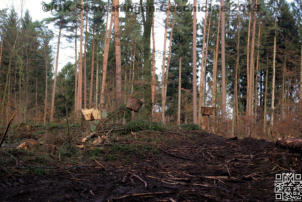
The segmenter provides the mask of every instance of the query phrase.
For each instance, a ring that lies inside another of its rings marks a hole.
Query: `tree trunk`
[[[200,81],[199,98],[198,116],[198,121],[200,125],[201,123],[201,107],[204,106],[204,102],[205,86],[205,80],[206,72],[205,59],[206,61],[205,54],[206,39],[207,21],[207,0],[206,1],[206,8],[204,20],[203,35],[202,55],[201,67],[200,74]]]
[[[260,66],[260,48],[261,32],[261,24],[259,23],[258,33],[257,48],[257,60],[256,67],[255,84],[255,108],[254,106],[255,119],[257,120],[258,103],[258,96],[259,98],[258,91],[258,73]]]
[[[218,64],[219,46],[219,38],[220,34],[221,18],[221,8],[219,11],[218,21],[217,30],[216,43],[216,47],[214,55],[213,73],[213,78],[212,95],[212,107],[215,108],[216,108],[216,101],[217,83],[217,74]],[[215,116],[215,113],[214,114]]]
[[[248,96],[247,96],[249,100],[248,113],[249,116],[252,116],[253,112],[253,103],[254,91],[253,93],[254,88],[254,84],[255,66],[254,68],[255,60],[254,55],[255,51],[255,47],[256,29],[256,9],[254,9],[253,20],[252,40],[251,43],[250,61],[249,76],[249,86],[247,87],[248,89]],[[257,0],[256,0],[255,5],[257,5]]]
[[[48,75],[47,77],[48,69],[48,62],[46,52],[46,44],[44,44],[44,54],[45,70],[45,91],[44,106],[44,112],[43,121],[44,125],[46,125],[47,113],[47,106],[48,90]]]
[[[240,54],[240,18],[240,14],[238,11],[237,18],[238,22],[237,27],[237,52],[235,70],[235,74],[234,89],[234,93],[233,110],[233,118],[232,131],[232,135],[235,136],[235,129],[237,125],[238,115],[238,74],[239,70]]]
[[[246,115],[249,116],[251,115],[250,112],[251,111],[250,108],[251,105],[250,104],[251,99],[250,98],[250,89],[249,91],[250,85],[250,40],[251,26],[252,18],[251,11],[249,11],[249,16],[248,31],[247,48],[246,52],[247,60],[247,68],[246,73],[247,87],[246,91],[247,95],[246,102]],[[250,5],[251,5],[252,0],[249,1]]]
[[[86,72],[87,74],[86,70],[87,72],[86,55],[87,44],[88,34],[87,30],[88,28],[88,13],[86,13],[86,20],[85,33],[85,37],[84,52],[84,108],[87,108],[87,77]]]
[[[197,74],[196,55],[197,54],[196,51],[196,13],[197,5],[196,0],[194,0],[194,4],[193,7],[195,10],[195,12],[193,12],[193,120],[194,124],[198,124],[197,115],[197,80]]]
[[[57,47],[56,64],[55,68],[54,77],[52,93],[51,107],[50,116],[50,122],[53,122],[54,118],[54,105],[55,99],[56,87],[56,83],[58,67],[59,55],[60,47],[60,43],[62,28],[62,18],[60,21],[60,25],[58,38]]]
[[[3,47],[3,42],[4,44],[3,40],[5,39],[2,38],[0,46],[0,67],[1,69],[2,61]]]
[[[116,65],[116,103],[117,105],[115,106],[119,107],[121,103],[122,99],[122,86],[121,67],[121,55],[120,40],[119,21],[119,9],[115,9],[115,19],[114,27],[115,35],[115,47]],[[119,6],[119,0],[114,0],[114,2],[115,8],[118,8]]]
[[[152,115],[154,111],[154,110],[153,107],[154,109],[155,99],[155,95],[156,79],[156,62],[155,58],[156,50],[155,43],[155,39],[154,22],[154,18],[153,16],[152,27],[152,41],[153,45],[152,56],[152,86],[151,91],[152,107]]]
[[[95,42],[94,29],[93,32],[92,47],[92,51],[91,66],[91,70],[90,81],[89,96],[89,106],[91,109],[92,105],[92,99],[93,89],[94,73],[94,68],[95,52]]]
[[[300,103],[302,107],[302,44],[301,46],[301,50],[300,65]]]
[[[272,86],[272,90],[271,107],[271,116],[270,125],[272,130],[274,123],[274,117],[275,103],[274,105],[275,101],[275,86],[276,64],[276,56],[277,36],[276,36],[277,34],[275,30],[274,42],[273,55],[273,69]],[[276,29],[276,25],[277,21],[275,18],[275,27]]]
[[[166,70],[165,65],[166,53],[166,49],[167,37],[168,27],[170,11],[170,2],[169,0],[166,16],[165,28],[164,39],[163,55],[162,68],[162,121],[164,125],[166,123],[165,112],[165,79]]]
[[[105,106],[105,89],[106,85],[107,67],[108,57],[109,53],[110,43],[112,28],[112,26],[114,18],[114,12],[112,12],[111,19],[109,27],[109,30],[107,34],[106,32],[105,43],[103,59],[103,63],[102,82],[101,88],[100,101],[100,105],[101,111]]]
[[[268,61],[267,62],[266,72],[265,79],[265,88],[264,103],[264,108],[263,123],[263,133],[266,134],[267,120],[267,101],[268,85]],[[268,57],[267,59],[268,60]]]
[[[182,72],[181,74],[182,68],[182,59],[180,56],[179,61],[179,70],[178,85],[178,109],[177,124],[180,125],[181,123],[181,81],[182,83],[181,78]]]
[[[82,108],[82,103],[83,105],[82,99],[83,77],[83,13],[84,9],[83,8],[83,0],[81,0],[81,17],[80,34],[80,51],[79,70],[78,87],[78,105],[76,115],[79,119],[80,111]]]
[[[287,57],[286,59],[286,55],[285,53],[284,58],[282,66],[282,82],[281,97],[281,119],[283,120],[285,117],[285,95],[286,97],[285,92],[285,87],[286,79],[285,75],[286,71],[286,63]]]
[[[95,108],[98,108],[98,104],[99,88],[99,59],[98,54],[96,56],[96,86],[95,90],[96,88],[95,97]],[[97,49],[97,53],[98,53],[98,48]]]
[[[223,10],[221,13],[221,59],[222,77],[222,115],[223,121],[226,117],[226,93],[227,95],[226,88],[226,80],[225,63],[225,13]],[[221,0],[221,8],[224,8],[224,0]]]
[[[38,115],[38,81],[36,77],[35,82],[35,122],[37,125]]]
[[[75,73],[74,71],[75,77],[74,95],[74,99],[75,115],[77,111],[77,105],[78,99],[77,95],[78,89],[78,80],[77,82],[78,76],[78,66],[77,51],[78,53],[77,48],[77,25],[76,23],[75,34]]]
[[[164,82],[164,104],[162,105],[166,106],[167,89],[168,80],[169,76],[169,71],[171,56],[172,46],[173,34],[174,24],[174,20],[172,23],[170,38],[169,51],[167,62],[167,65],[165,77]]]

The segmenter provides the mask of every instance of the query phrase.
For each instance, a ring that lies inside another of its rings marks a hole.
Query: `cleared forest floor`
[[[0,151],[1,160],[0,169],[0,201],[134,201],[250,201],[274,201],[274,179],[276,173],[293,172],[301,173],[302,169],[301,153],[291,152],[286,149],[276,147],[273,143],[252,139],[234,140],[195,131],[167,131],[163,132],[151,131],[143,131],[125,135],[113,135],[108,142],[100,146],[68,153],[61,152],[61,156],[53,155],[42,156],[35,153],[8,149]]]

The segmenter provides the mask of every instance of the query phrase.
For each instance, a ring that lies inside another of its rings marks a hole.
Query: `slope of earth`
[[[227,139],[214,135],[201,133],[197,131],[185,132],[175,132],[169,131],[163,132],[143,131],[122,136],[113,135],[107,143],[102,146],[86,151],[81,151],[78,156],[70,159],[66,162],[62,161],[58,163],[40,162],[40,164],[21,161],[23,157],[15,154],[13,158],[18,161],[18,165],[7,167],[0,166],[0,201],[143,201],[258,201],[274,201],[274,179],[276,173],[295,172],[301,174],[302,168],[301,153],[293,152],[277,147],[272,143],[261,140],[248,139],[238,140]],[[36,172],[24,172],[24,168],[30,167]]]

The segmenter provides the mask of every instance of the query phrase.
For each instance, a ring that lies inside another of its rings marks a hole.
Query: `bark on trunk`
[[[88,28],[88,12],[86,15],[85,35],[85,39],[84,50],[84,107],[86,110],[87,106],[87,77],[86,72],[87,74],[86,70],[87,72],[86,55],[87,44],[88,34],[87,30]]]
[[[264,103],[264,107],[263,122],[263,133],[266,134],[267,120],[267,101],[268,85],[268,60],[267,63],[266,71],[265,80],[265,88]]]
[[[166,52],[167,34],[168,30],[168,26],[170,11],[170,2],[169,0],[168,4],[166,20],[165,25],[164,43],[163,52],[162,70],[162,121],[164,125],[166,123],[165,112],[165,78],[166,70],[165,66]]]
[[[82,99],[83,77],[83,9],[83,0],[81,0],[81,17],[80,34],[80,49],[79,70],[78,87],[78,101],[77,103],[78,105],[76,113],[76,117],[79,118],[80,112],[80,111],[82,108],[82,103],[83,105]]]
[[[206,61],[205,54],[206,39],[207,23],[207,0],[206,1],[206,7],[204,21],[203,34],[202,57],[200,75],[200,81],[199,98],[198,116],[198,121],[200,125],[201,123],[201,107],[205,106],[204,105],[205,84],[206,69],[205,64],[205,59]]]
[[[179,126],[181,123],[181,81],[182,83],[181,78],[182,72],[181,74],[182,68],[182,59],[180,56],[179,61],[179,74],[178,81],[179,79],[178,86],[178,111],[177,122]]]
[[[152,107],[152,115],[154,111],[155,97],[155,93],[156,77],[156,63],[155,56],[156,50],[155,43],[155,39],[154,22],[154,18],[153,16],[152,27],[152,41],[153,45],[152,56],[152,86],[151,91]]]
[[[214,55],[213,73],[213,77],[212,94],[212,107],[215,108],[216,108],[216,101],[217,83],[217,74],[218,64],[219,46],[220,27],[221,25],[221,8],[219,11],[218,21],[217,30],[216,43],[216,47]]]
[[[120,40],[119,21],[119,9],[116,9],[115,12],[115,22],[114,26],[115,36],[115,47],[116,65],[116,102],[118,108],[121,103],[122,99],[122,85],[121,66],[121,55]],[[115,9],[116,8],[118,8],[119,4],[119,0],[114,0]]]
[[[51,108],[50,115],[50,122],[53,122],[54,118],[54,105],[55,99],[56,87],[56,83],[58,67],[59,55],[60,47],[60,43],[62,28],[62,18],[60,21],[60,25],[58,38],[57,47],[56,64],[55,68],[54,77],[52,92]]]
[[[247,87],[246,94],[247,92],[246,105],[246,115],[248,116],[252,115],[250,113],[250,95],[249,87],[250,89],[250,42],[251,24],[252,18],[251,11],[249,11],[249,16],[248,31],[247,48],[246,52],[247,60],[246,78],[247,82]],[[249,2],[251,5],[252,0],[250,0]]]
[[[48,62],[46,52],[46,44],[44,44],[44,54],[45,70],[45,91],[44,106],[44,112],[43,121],[44,125],[46,125],[47,113],[47,106],[48,90],[48,79],[47,75],[48,71]]]
[[[258,103],[258,96],[259,98],[258,91],[258,73],[260,66],[260,48],[261,32],[261,24],[259,23],[258,33],[257,48],[257,58],[256,67],[255,84],[255,100],[254,98],[255,102],[254,112],[255,114],[255,119],[257,120]]]
[[[271,128],[273,128],[274,122],[274,117],[275,103],[274,105],[275,101],[275,83],[276,67],[276,46],[277,44],[276,45],[277,41],[276,31],[275,33],[274,40],[273,57],[273,69],[272,86],[272,90],[271,107],[271,118],[270,122]],[[277,20],[275,20],[275,28],[276,26]]]
[[[225,63],[225,13],[223,10],[221,13],[221,59],[222,77],[222,115],[223,121],[226,117],[226,93],[227,95],[226,88],[226,80]],[[224,0],[221,0],[221,7],[224,8]]]
[[[197,115],[197,80],[197,76],[196,55],[196,13],[197,5],[196,0],[194,0],[194,4],[193,6],[195,10],[195,12],[193,12],[193,120],[194,124],[198,124]]]
[[[98,104],[99,90],[99,59],[98,54],[96,56],[96,85],[95,90],[96,88],[95,97],[95,108],[98,108]],[[98,53],[98,48],[97,49],[97,53]]]
[[[237,18],[238,23],[237,26],[237,52],[235,70],[235,74],[234,89],[234,93],[233,110],[233,118],[232,131],[232,135],[235,136],[235,129],[237,125],[238,115],[238,74],[239,70],[240,54],[240,15],[238,11]]]
[[[75,115],[77,111],[77,105],[78,99],[77,95],[78,89],[78,80],[77,82],[78,76],[78,66],[77,51],[77,25],[76,23],[75,34],[75,80],[74,99]]]
[[[91,109],[92,105],[92,99],[93,89],[94,73],[94,68],[95,52],[95,42],[94,29],[93,32],[92,47],[92,51],[91,66],[91,70],[90,81],[89,96],[89,106]]]
[[[110,24],[109,26],[109,30],[107,34],[106,33],[105,41],[104,54],[103,58],[103,62],[102,83],[101,87],[100,102],[100,107],[102,110],[105,106],[105,90],[106,86],[107,70],[108,54],[109,56],[110,41],[112,29],[112,26],[114,18],[114,12],[112,12]]]
[[[169,70],[171,57],[172,45],[173,36],[174,22],[172,24],[170,37],[169,52],[167,61],[167,65],[165,77],[164,82],[164,101],[163,99],[164,104],[162,105],[166,106],[167,89],[168,80],[169,76]]]

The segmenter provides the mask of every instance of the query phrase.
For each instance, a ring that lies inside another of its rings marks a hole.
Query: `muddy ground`
[[[0,201],[146,201],[274,201],[274,179],[276,173],[289,172],[301,173],[302,169],[301,153],[277,147],[272,143],[263,140],[245,139],[227,139],[211,134],[207,134],[196,131],[184,132],[168,132],[142,131],[130,135],[116,136],[100,147],[77,152],[75,157],[71,155],[66,161],[50,155],[49,160],[31,161],[23,160],[24,155],[34,155],[29,153],[6,152],[7,156],[12,159],[4,164],[0,165]]]

